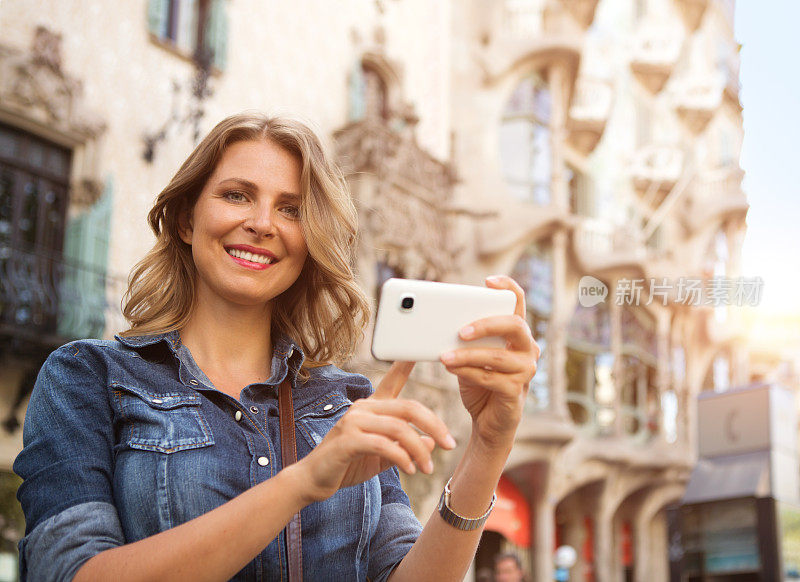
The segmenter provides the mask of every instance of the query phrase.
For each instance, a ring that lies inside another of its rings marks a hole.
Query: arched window
[[[547,409],[549,405],[549,357],[547,351],[547,331],[552,308],[553,280],[553,265],[551,248],[547,245],[533,243],[522,255],[510,275],[525,289],[528,322],[541,351],[536,374],[530,385],[529,404],[535,410]]]
[[[546,79],[539,75],[532,75],[522,80],[513,92],[505,108],[500,126],[499,149],[502,170],[510,191],[515,198],[541,204],[549,204],[551,197],[552,153],[551,148],[551,91]]]

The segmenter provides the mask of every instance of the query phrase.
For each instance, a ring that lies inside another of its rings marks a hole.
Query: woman
[[[373,394],[365,376],[347,373],[329,363],[351,356],[368,315],[367,303],[351,272],[357,217],[343,177],[327,158],[315,134],[298,122],[243,113],[220,122],[193,152],[157,200],[148,217],[157,243],[132,273],[124,310],[132,328],[111,341],[79,340],[54,351],[42,369],[30,401],[24,427],[24,447],[13,467],[24,480],[18,492],[27,520],[26,537],[19,543],[22,579],[129,580],[284,580],[287,572],[287,544],[283,530],[296,512],[301,514],[303,571],[309,580],[459,580],[467,571],[510,448],[539,351],[524,320],[524,297],[518,285],[506,277],[489,278],[488,286],[515,290],[518,298],[516,315],[483,319],[460,331],[465,340],[496,334],[507,338],[507,349],[461,349],[441,357],[448,370],[458,376],[462,400],[473,419],[471,436],[449,486],[447,500],[422,529],[399,483],[398,471],[431,473],[433,446],[456,447],[443,422],[420,403],[397,397],[414,364],[395,363]],[[298,462],[282,467],[278,413],[278,386],[291,386]]]

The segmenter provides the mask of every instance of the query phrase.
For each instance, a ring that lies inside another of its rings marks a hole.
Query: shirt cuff
[[[41,582],[72,580],[82,565],[92,557],[106,550],[123,545],[125,540],[117,511],[114,505],[108,502],[92,501],[72,506],[38,524],[32,531],[19,542],[20,558],[20,582],[28,580]]]

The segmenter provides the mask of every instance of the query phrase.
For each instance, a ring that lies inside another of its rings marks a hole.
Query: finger
[[[442,354],[440,358],[443,364],[449,368],[468,366],[476,367],[508,374],[524,372],[529,364],[529,358],[524,354],[496,348],[463,348]]]
[[[420,438],[421,440],[427,448],[429,452],[432,452],[436,445],[436,443],[434,439],[427,435],[421,435]]]
[[[528,352],[532,350],[535,343],[529,326],[523,317],[516,315],[501,315],[499,316],[492,316],[475,321],[462,328],[459,332],[459,336],[466,341],[472,340],[484,337],[499,336],[505,338],[511,345],[511,349]]]
[[[422,471],[428,474],[433,473],[433,465],[431,457],[431,452],[421,438],[420,434],[406,422],[394,417],[384,415],[364,414],[358,420],[358,426],[362,432],[383,435],[398,443]]]
[[[393,363],[387,373],[381,381],[375,391],[373,396],[376,398],[397,398],[402,389],[407,381],[416,362],[402,362],[398,361]]]
[[[415,400],[399,399],[362,399],[351,405],[351,412],[360,408],[364,408],[380,415],[394,416],[414,425],[423,433],[431,436],[439,446],[448,450],[455,448],[456,444],[445,423],[428,408]]]
[[[521,376],[517,375],[503,374],[478,367],[464,366],[456,368],[448,368],[449,371],[457,376],[462,381],[470,385],[475,385],[497,393],[509,396],[515,396],[519,394],[526,384]]]
[[[517,299],[515,309],[515,314],[523,318],[526,316],[525,293],[521,286],[512,278],[504,275],[495,275],[486,278],[486,283],[488,287],[499,289],[508,289],[514,292]]]
[[[416,466],[406,450],[401,447],[398,443],[387,437],[379,434],[363,432],[351,440],[350,447],[353,454],[366,454],[377,455],[388,462],[409,474],[416,474]],[[381,468],[385,467],[385,463],[381,463]]]

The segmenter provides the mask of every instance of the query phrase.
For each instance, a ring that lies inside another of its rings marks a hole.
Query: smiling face
[[[192,247],[192,254],[197,273],[197,302],[221,302],[243,306],[267,306],[271,300],[290,287],[300,275],[308,253],[300,222],[301,188],[301,162],[296,156],[271,141],[244,141],[234,143],[227,148],[199,196],[193,210],[182,222],[181,239]]]

